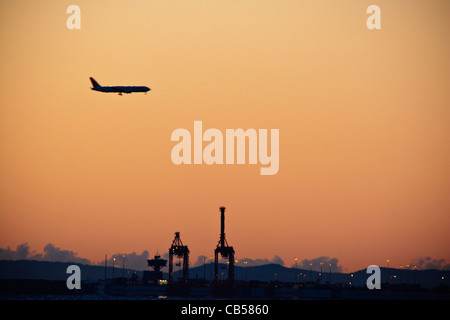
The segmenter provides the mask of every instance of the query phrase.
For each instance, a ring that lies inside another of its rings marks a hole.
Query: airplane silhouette
[[[94,78],[90,77],[90,80],[93,86],[91,90],[108,93],[119,93],[117,94],[121,95],[124,93],[129,94],[133,92],[142,92],[146,93],[151,90],[151,89],[146,86],[101,86]]]

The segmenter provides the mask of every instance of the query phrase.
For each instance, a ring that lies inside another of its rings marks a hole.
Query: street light
[[[214,265],[212,263],[213,256],[210,256],[210,267],[211,265],[210,272],[211,270],[210,275],[210,281],[212,281],[212,277]]]
[[[124,273],[125,265],[125,254],[121,255],[123,256],[123,278],[122,282],[123,280],[123,286],[125,283],[125,271]]]
[[[246,269],[248,262],[249,261],[244,261],[245,276],[245,281],[247,281],[247,267]]]
[[[387,269],[388,275],[388,283],[390,283],[390,274],[389,267],[390,259],[388,259],[386,260],[387,264],[387,267],[388,271]]]
[[[331,285],[331,269],[332,265],[333,264],[329,263],[329,269],[330,267],[329,272],[329,282]]]
[[[115,266],[114,266],[116,258],[113,258],[113,268],[112,272],[113,274],[112,279],[113,277],[113,283],[115,279],[114,273],[115,269]]]
[[[414,281],[413,279],[415,285],[417,281],[416,273],[417,267],[415,264],[413,267],[414,272],[413,270],[414,277]]]

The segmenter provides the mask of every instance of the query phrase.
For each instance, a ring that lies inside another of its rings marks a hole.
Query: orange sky
[[[450,40],[448,36],[450,1],[367,1],[355,0],[333,1],[276,0],[221,1],[76,1],[17,1],[0,3],[0,130],[0,244],[2,248],[28,242],[32,250],[40,251],[49,242],[93,261],[101,261],[107,252],[166,252],[176,231],[180,231],[183,242],[189,246],[193,262],[198,255],[211,255],[219,239],[219,206],[226,206],[226,233],[229,244],[234,246],[237,258],[270,258],[278,254],[289,267],[295,258],[336,257],[347,271],[391,261],[391,267],[408,263],[419,255],[450,260],[449,240],[450,214]],[[203,129],[280,129],[280,171],[274,176],[260,176],[260,165],[174,165],[171,161],[171,133],[178,128],[187,128],[193,133],[193,120],[203,120]],[[120,96],[90,91],[89,75],[103,85],[145,85],[152,88],[151,93]],[[366,8],[372,3],[381,6],[382,30],[366,29]],[[81,30],[66,29],[66,7],[72,3],[81,7]]]

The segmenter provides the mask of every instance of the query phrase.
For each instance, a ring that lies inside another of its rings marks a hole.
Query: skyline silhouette
[[[50,243],[44,246],[42,254],[32,250],[31,251],[27,241],[17,246],[16,250],[9,248],[0,248],[0,260],[29,260],[53,262],[69,262],[78,263],[95,266],[104,266],[105,262],[105,258],[92,261],[79,256],[76,252],[69,250],[60,248]],[[297,265],[294,258],[290,261],[284,261],[280,256],[276,255],[271,258],[261,258],[237,257],[236,266],[243,267],[259,266],[271,264],[277,264],[284,267],[311,270],[318,272],[323,268],[323,272],[328,272],[330,269],[330,262],[332,272],[352,272],[358,270],[353,270],[339,264],[339,259],[335,257],[321,256],[314,258],[307,258],[297,257]],[[158,253],[164,260],[169,258],[168,250],[157,249],[153,254],[145,249],[141,254],[134,252],[118,252],[110,254],[106,253],[107,257],[107,265],[112,266],[114,257],[118,264],[122,263],[123,255],[125,255],[127,268],[143,271],[149,269],[147,265],[147,260],[152,258],[154,254]],[[409,270],[441,270],[446,271],[450,270],[450,263],[444,259],[438,259],[430,257],[418,257],[410,261],[396,261],[392,258],[388,267]],[[213,263],[214,259],[213,253],[208,256],[199,254],[196,258],[191,260],[190,264],[192,268],[203,266],[205,264]],[[387,262],[385,261],[378,266],[383,267],[387,267]],[[226,263],[226,260],[221,259],[221,263]],[[168,266],[162,268],[167,272]]]

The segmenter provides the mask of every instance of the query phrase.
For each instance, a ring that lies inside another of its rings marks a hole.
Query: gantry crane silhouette
[[[181,240],[180,236],[180,232],[175,232],[175,237],[169,250],[169,285],[173,285],[173,255],[175,255],[179,258],[183,258],[183,272],[182,283],[186,285],[188,284],[189,272],[189,251],[188,246],[184,246]]]
[[[232,287],[234,283],[234,261],[235,263],[234,256],[235,252],[232,246],[229,246],[226,240],[225,235],[225,207],[220,207],[221,217],[221,229],[220,238],[216,248],[214,252],[215,254],[214,277],[214,281],[216,285],[218,282],[218,257],[220,253],[223,258],[228,258],[229,261],[228,266],[228,284]]]

